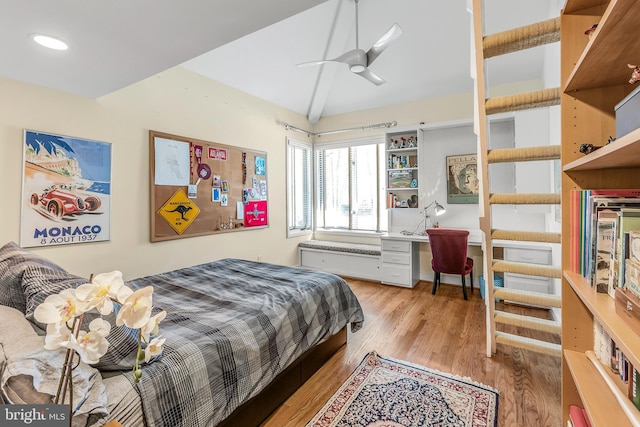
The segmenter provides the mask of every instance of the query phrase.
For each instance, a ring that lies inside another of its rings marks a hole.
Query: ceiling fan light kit
[[[333,59],[313,61],[297,64],[301,66],[319,65],[330,62],[346,63],[349,67],[350,71],[363,77],[375,85],[381,85],[386,81],[374,73],[368,68],[388,46],[402,34],[402,30],[396,22],[388,29],[368,51],[359,48],[358,8],[358,0],[354,0],[355,4],[356,43],[356,48],[345,53]]]

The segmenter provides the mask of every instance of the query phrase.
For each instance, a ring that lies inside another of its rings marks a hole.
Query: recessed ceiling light
[[[67,50],[68,46],[66,43],[59,39],[49,36],[41,34],[31,34],[30,36],[34,41],[40,45],[51,49],[58,50]]]

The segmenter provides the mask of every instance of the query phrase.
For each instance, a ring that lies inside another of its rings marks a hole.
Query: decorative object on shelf
[[[413,178],[412,176],[412,172],[408,170],[393,170],[389,172],[388,180],[389,180],[388,184],[388,188],[410,188],[411,183]]]
[[[408,143],[407,148],[415,148],[417,143],[417,140],[415,136],[410,136],[408,139]]]
[[[412,179],[410,185],[411,188],[416,188],[418,187],[418,183],[417,179]]]
[[[589,154],[595,151],[600,148],[602,147],[598,146],[594,146],[594,145],[589,143],[585,143],[580,145],[579,151],[584,154]]]
[[[630,84],[634,84],[640,80],[640,66],[629,64],[628,63],[628,67],[633,69],[631,77],[629,81]]]
[[[467,204],[478,203],[479,197],[479,180],[477,174],[477,154],[469,154],[465,155],[446,156],[447,178],[447,203]]]
[[[112,325],[102,317],[115,313],[115,327],[124,326],[134,331],[137,336],[137,352],[132,370],[133,380],[136,384],[142,376],[140,362],[150,363],[151,358],[160,354],[165,340],[158,336],[158,325],[167,315],[163,310],[152,317],[152,295],[154,288],[150,286],[134,291],[125,285],[120,270],[92,276],[87,283],[74,288],[64,289],[58,294],[49,295],[35,310],[33,314],[36,321],[46,325],[45,350],[67,349],[65,360],[60,376],[58,388],[53,404],[64,404],[67,400],[73,413],[73,371],[81,361],[86,364],[96,364],[108,351],[109,343],[106,338],[111,331]],[[94,309],[100,314],[88,323],[89,332],[81,330],[86,315]]]
[[[585,31],[584,34],[589,36],[590,39],[591,37],[597,28],[598,26],[597,22],[596,24],[594,24]]]
[[[413,195],[407,200],[407,204],[409,208],[417,208],[418,204],[418,197],[417,195]]]

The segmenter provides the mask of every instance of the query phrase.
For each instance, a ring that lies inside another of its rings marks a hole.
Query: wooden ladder
[[[559,105],[561,92],[559,88],[549,89],[487,99],[486,92],[485,59],[560,41],[560,17],[491,35],[484,35],[484,25],[482,0],[473,0],[473,25],[476,66],[476,96],[477,102],[475,127],[478,138],[478,169],[480,178],[480,197],[479,206],[480,226],[483,233],[483,266],[486,290],[485,294],[487,341],[487,357],[495,353],[497,343],[557,356],[561,356],[561,345],[550,342],[498,331],[495,324],[513,325],[519,332],[521,328],[561,335],[560,322],[540,319],[532,316],[518,315],[496,309],[495,299],[504,300],[550,308],[561,308],[561,296],[494,287],[494,273],[512,273],[549,278],[561,278],[561,267],[494,260],[494,240],[561,244],[560,233],[503,230],[494,228],[491,219],[491,206],[501,204],[516,205],[543,204],[560,205],[560,194],[555,193],[541,194],[491,194],[489,187],[490,164],[510,162],[549,161],[560,159],[560,146],[545,145],[536,147],[499,149],[489,150],[488,116],[500,113]]]

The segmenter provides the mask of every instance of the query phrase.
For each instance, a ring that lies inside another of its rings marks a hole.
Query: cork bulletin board
[[[150,159],[151,231],[151,242],[268,227],[268,184],[266,172],[267,156],[265,152],[190,138],[154,131],[149,131]]]

